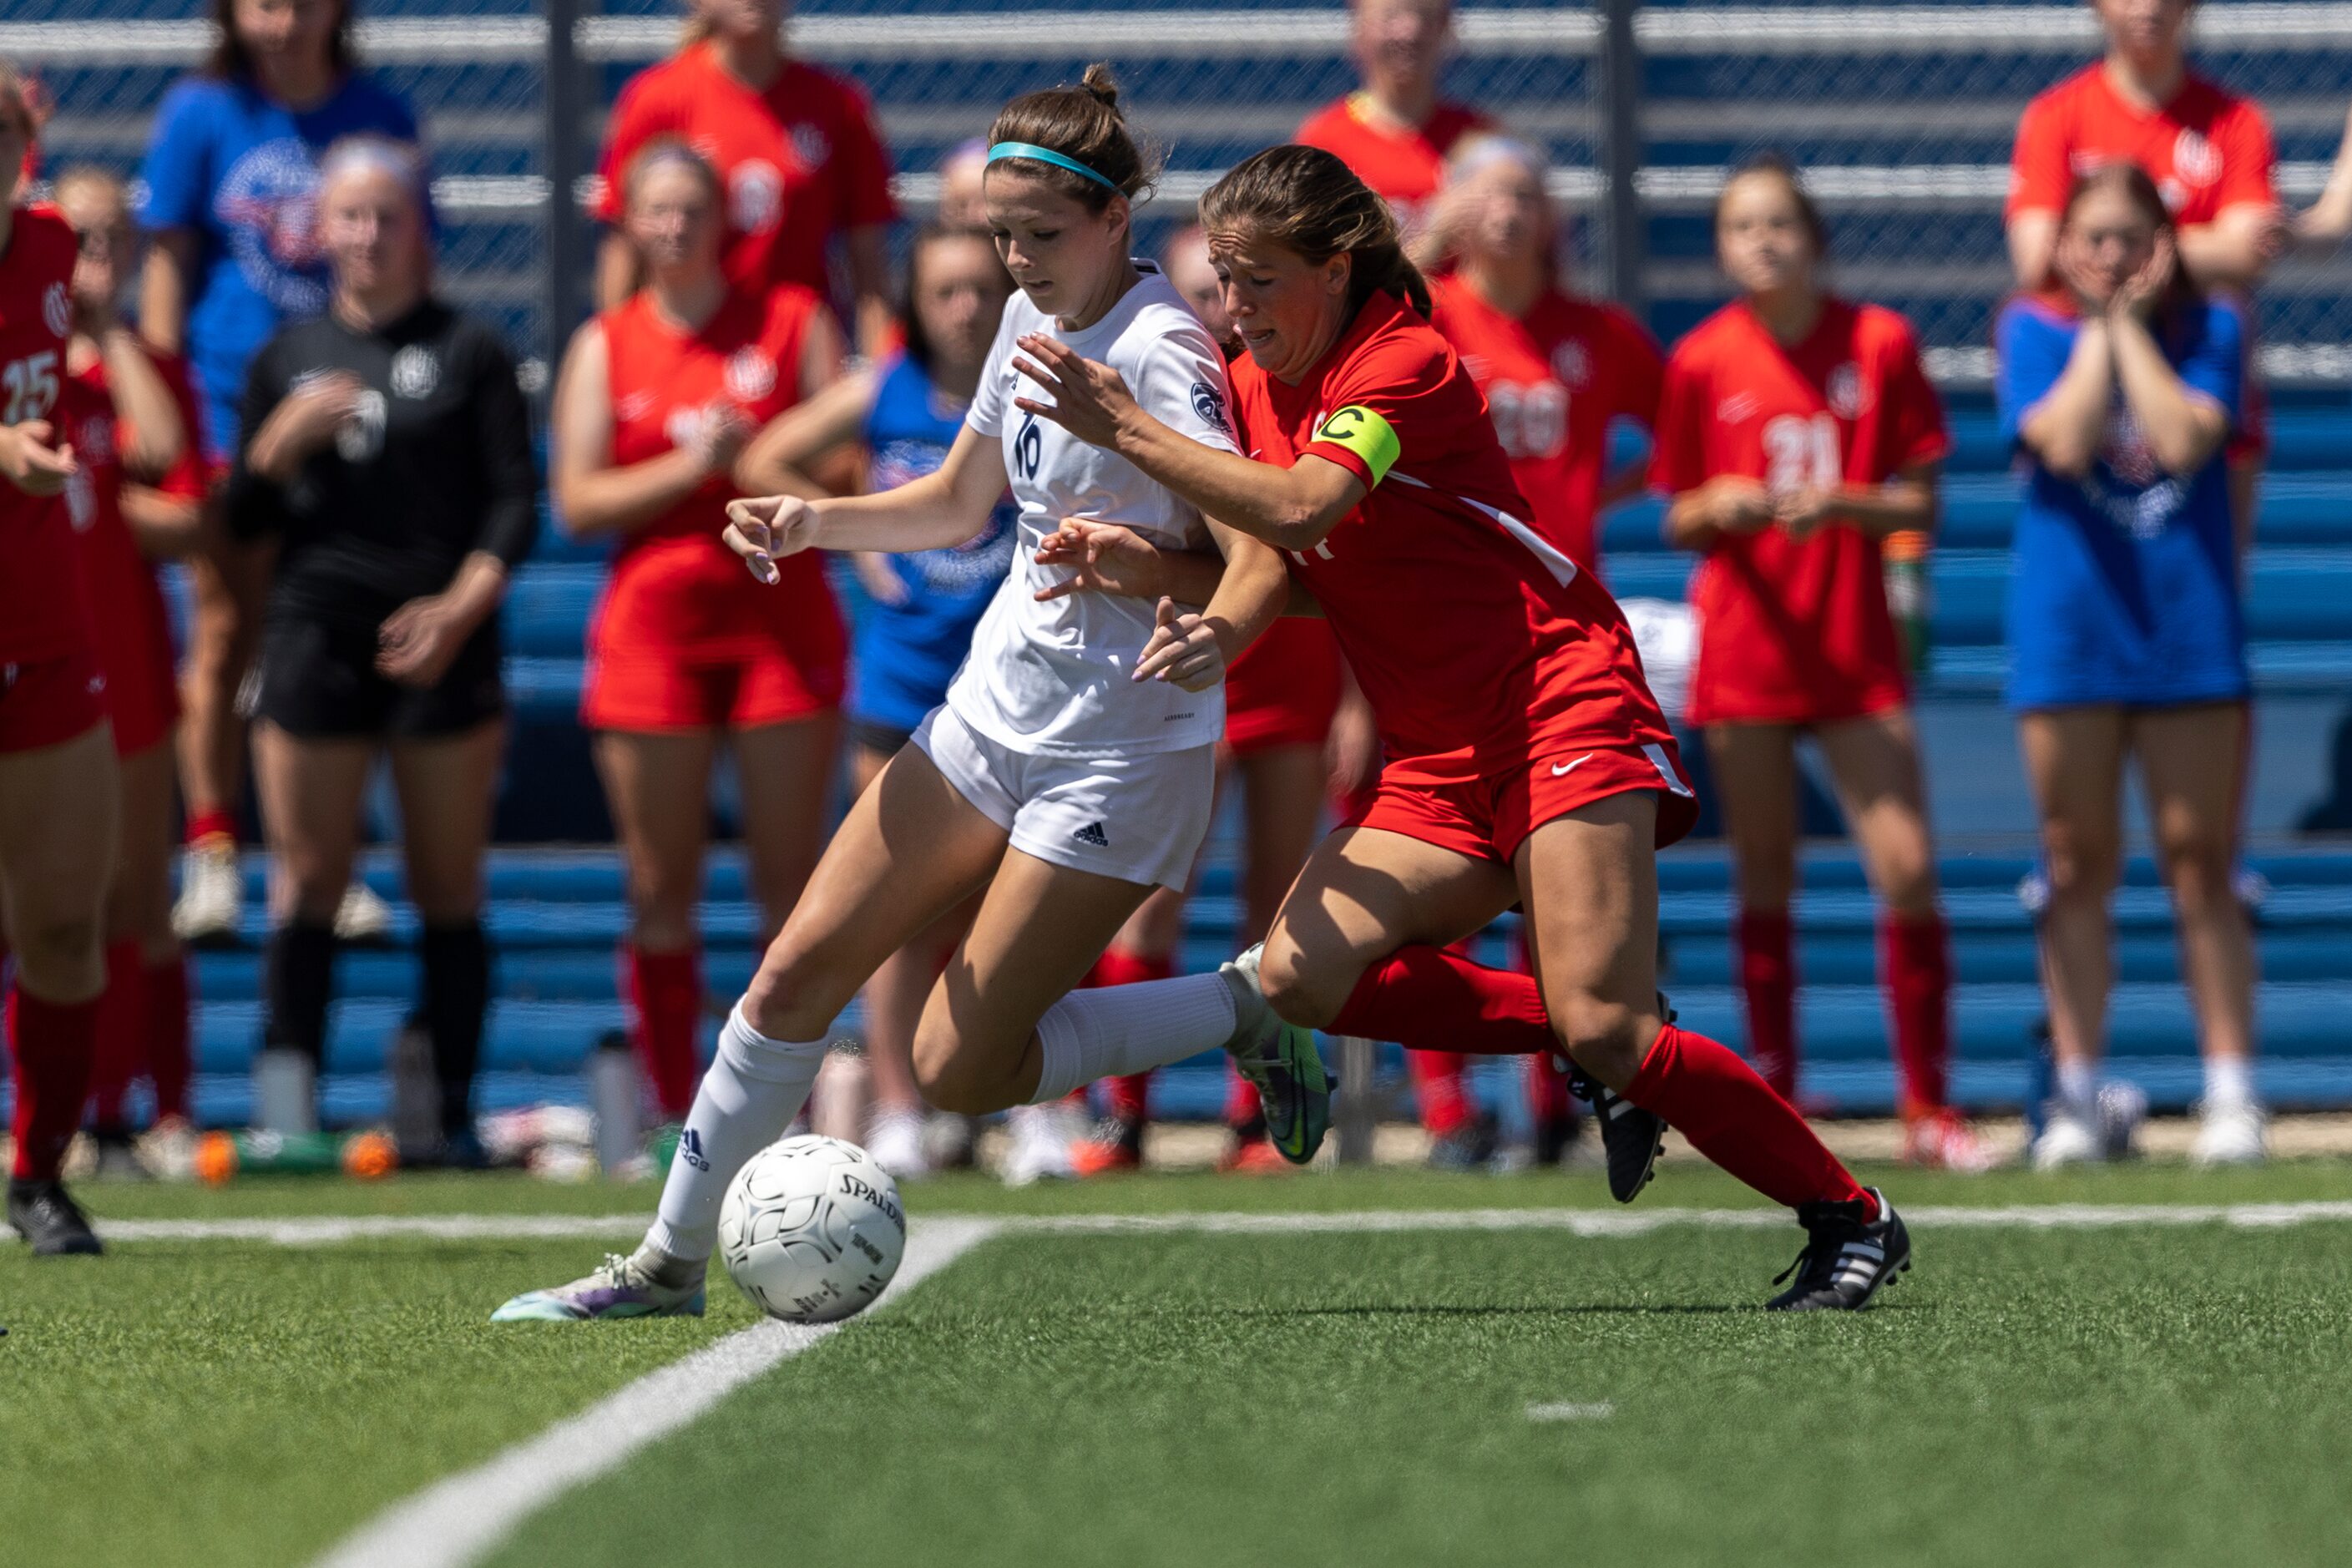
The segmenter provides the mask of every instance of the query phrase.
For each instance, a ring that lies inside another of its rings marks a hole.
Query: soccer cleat
[[[527,1292],[509,1300],[490,1315],[493,1322],[607,1321],[646,1317],[683,1316],[700,1317],[706,1309],[705,1269],[694,1268],[688,1284],[665,1284],[658,1277],[665,1264],[685,1265],[644,1245],[629,1257],[612,1253],[587,1277],[551,1289]]]
[[[1583,1119],[1571,1110],[1559,1116],[1546,1116],[1538,1119],[1534,1126],[1531,1154],[1535,1164],[1548,1167],[1559,1166],[1565,1163],[1583,1133]]]
[[[1237,1139],[1217,1163],[1216,1169],[1221,1173],[1252,1175],[1285,1174],[1293,1168],[1262,1134]]]
[[[1089,1135],[1071,1145],[1070,1157],[1075,1173],[1081,1178],[1135,1172],[1141,1168],[1142,1123],[1138,1120],[1115,1115],[1103,1118]]]
[[[1432,1170],[1457,1173],[1493,1171],[1500,1145],[1499,1131],[1494,1118],[1480,1110],[1450,1131],[1433,1139],[1426,1160]]]
[[[139,1143],[140,1157],[159,1180],[176,1182],[194,1181],[197,1134],[186,1118],[174,1115],[160,1119]]]
[[[58,1180],[10,1180],[5,1206],[8,1222],[29,1245],[35,1257],[102,1254],[103,1247],[81,1211]]]
[[[2105,1145],[2099,1130],[2067,1110],[2053,1106],[2042,1130],[2032,1145],[2032,1162],[2036,1171],[2052,1172],[2070,1165],[2099,1163],[2105,1158]]]
[[[1006,1186],[1024,1187],[1043,1180],[1068,1180],[1077,1175],[1070,1150],[1073,1141],[1055,1106],[1024,1105],[1013,1108],[1006,1115],[1010,1142],[1000,1173]]]
[[[392,921],[392,911],[388,903],[362,881],[355,879],[348,883],[334,916],[333,928],[337,940],[349,944],[376,944],[388,941]]]
[[[234,846],[224,847],[191,847],[182,854],[182,889],[172,915],[173,931],[184,942],[202,945],[225,945],[237,941],[242,907],[242,879]]]
[[[1775,1285],[1796,1277],[1788,1289],[1767,1303],[1768,1311],[1859,1310],[1868,1306],[1880,1289],[1911,1267],[1911,1248],[1906,1228],[1880,1190],[1868,1189],[1878,1208],[1878,1218],[1865,1222],[1860,1202],[1809,1204],[1798,1209],[1798,1221],[1808,1232],[1808,1241],[1795,1261],[1774,1280]]]
[[[1959,1173],[1981,1173],[1992,1168],[1992,1157],[1969,1122],[1955,1110],[1948,1108],[1905,1119],[1903,1130],[1902,1163],[1922,1168],[1945,1170]]]
[[[102,1127],[94,1130],[92,1135],[96,1146],[93,1175],[100,1180],[147,1181],[154,1178],[143,1162],[131,1132],[121,1127]]]
[[[924,1149],[924,1122],[919,1111],[899,1109],[885,1109],[875,1111],[866,1139],[866,1152],[895,1180],[903,1182],[919,1179],[929,1173],[930,1164]]]
[[[2201,1106],[2200,1126],[2192,1147],[2191,1162],[2199,1167],[2260,1164],[2267,1159],[2266,1116],[2260,1107],[2243,1100],[2217,1105],[2210,1101]]]
[[[1238,1024],[1234,1036],[1224,1044],[1236,1070],[1257,1090],[1270,1142],[1285,1159],[1297,1165],[1309,1163],[1319,1148],[1330,1123],[1330,1084],[1312,1031],[1286,1023],[1267,1005],[1258,980],[1262,942],[1221,966],[1221,973],[1234,993]]]

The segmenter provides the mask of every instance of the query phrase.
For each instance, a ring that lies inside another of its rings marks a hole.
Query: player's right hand
[[[728,523],[721,535],[728,546],[746,562],[747,569],[761,584],[772,584],[780,579],[776,560],[815,547],[817,516],[808,501],[794,496],[772,496],[733,500],[727,506]]]
[[[33,420],[0,428],[0,470],[19,489],[31,496],[46,498],[60,494],[78,466],[70,443],[51,447],[55,429],[47,420]]]
[[[1763,483],[1742,476],[1722,475],[1710,482],[1709,518],[1718,529],[1735,532],[1756,532],[1770,524],[1778,509],[1772,494]]]
[[[1130,597],[1158,598],[1165,592],[1160,550],[1128,528],[1085,518],[1067,518],[1055,532],[1044,537],[1033,559],[1040,565],[1067,569],[1073,574],[1035,591],[1034,599],[1048,603],[1084,590]]]

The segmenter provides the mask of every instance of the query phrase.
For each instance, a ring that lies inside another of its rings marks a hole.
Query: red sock
[[[1472,1120],[1475,1109],[1466,1085],[1467,1058],[1456,1052],[1408,1049],[1405,1054],[1423,1130],[1435,1139],[1449,1136]]]
[[[131,1083],[146,1066],[145,1034],[147,1020],[143,985],[143,964],[137,941],[125,941],[110,943],[105,952],[106,987],[100,998],[89,1072],[91,1119],[100,1129],[121,1129],[123,1124],[124,1100]]]
[[[1896,1057],[1902,1079],[1901,1107],[1906,1117],[1936,1112],[1946,1107],[1950,1045],[1948,1000],[1951,980],[1948,929],[1942,915],[1932,913],[1922,919],[1905,921],[1887,915],[1880,923],[1881,976],[1892,1021]]]
[[[1234,1068],[1229,1061],[1227,1067],[1227,1096],[1225,1107],[1225,1121],[1228,1128],[1237,1133],[1247,1131],[1258,1137],[1264,1137],[1263,1107],[1255,1087]]]
[[[1758,1073],[1784,1099],[1794,1099],[1799,1058],[1794,1026],[1795,975],[1791,919],[1787,912],[1741,910],[1737,930],[1741,982],[1746,1005],[1749,1055]]]
[[[142,988],[145,1001],[147,1062],[155,1094],[157,1119],[188,1116],[188,1090],[192,1074],[190,982],[187,958],[184,952],[144,969]]]
[[[681,1121],[691,1107],[700,1074],[697,1043],[704,1001],[698,950],[691,948],[675,952],[647,952],[625,942],[628,990],[635,1014],[633,1041],[643,1071],[653,1089],[659,1114],[665,1121]]]
[[[1713,1163],[1767,1196],[1790,1207],[1815,1202],[1843,1202],[1864,1198],[1864,1192],[1796,1110],[1733,1051],[1708,1037],[1664,1025],[1626,1092],[1627,1098],[1659,1115]]]
[[[192,808],[187,811],[184,841],[190,847],[206,847],[209,841],[225,841],[227,847],[234,847],[236,836],[235,813],[221,807]]]
[[[1526,1086],[1531,1116],[1539,1124],[1564,1121],[1572,1113],[1568,1073],[1556,1055],[1549,1051],[1531,1054],[1527,1059]]]
[[[70,1005],[49,1003],[11,985],[6,1001],[6,1030],[13,1054],[16,1098],[12,1128],[15,1143],[14,1177],[22,1180],[54,1180],[58,1175],[65,1152],[80,1122],[87,1096],[100,1005],[99,998]]]
[[[1328,1029],[1333,1034],[1391,1040],[1419,1050],[1473,1055],[1517,1055],[1559,1049],[1535,980],[1526,975],[1488,968],[1448,950],[1426,945],[1402,947],[1365,972]]]
[[[1081,985],[1087,988],[1108,987],[1171,979],[1175,972],[1173,959],[1136,953],[1115,946],[1104,952]],[[1151,1075],[1149,1071],[1103,1080],[1109,1115],[1139,1123],[1149,1120],[1149,1095]]]

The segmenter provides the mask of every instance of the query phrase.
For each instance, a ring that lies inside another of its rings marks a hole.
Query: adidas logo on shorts
[[[1076,841],[1098,847],[1108,847],[1108,841],[1103,822],[1096,821],[1074,832],[1072,837]]]

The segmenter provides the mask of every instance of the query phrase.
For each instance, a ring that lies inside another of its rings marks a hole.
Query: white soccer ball
[[[730,1276],[752,1303],[775,1319],[802,1323],[829,1322],[848,1317],[868,1306],[892,1280],[903,1255],[907,1228],[896,1182],[861,1148],[836,1138],[804,1136],[784,1139],[755,1155],[734,1178],[723,1201],[719,1222],[719,1253]]]

